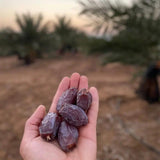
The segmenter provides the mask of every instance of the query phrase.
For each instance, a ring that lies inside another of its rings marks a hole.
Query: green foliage
[[[71,50],[69,49],[77,48],[78,42],[78,38],[80,34],[80,33],[76,28],[72,27],[71,22],[72,21],[64,16],[60,17],[58,17],[57,21],[58,22],[54,23],[54,31],[53,33],[56,39],[57,45],[57,49],[62,50],[64,50],[61,52],[65,52],[67,49]]]
[[[82,39],[84,40],[80,42],[81,46],[83,52],[85,52],[90,55],[97,54],[103,54],[109,49],[108,47],[108,43],[105,39],[101,38],[94,37],[88,36],[86,36]]]
[[[122,18],[123,20],[128,10],[127,6],[126,6],[118,1],[115,2],[117,3],[112,3],[108,0],[81,0],[80,3],[82,9],[80,13],[80,15],[82,15],[84,14],[88,16],[90,20],[90,24],[89,25],[93,27],[95,32],[99,32],[101,31],[104,35],[108,30],[110,31],[114,28],[117,30],[119,28],[119,24],[121,21]]]
[[[66,52],[70,52],[75,53],[78,51],[82,53],[83,52],[90,54],[104,53],[108,47],[106,39],[99,38],[88,36],[83,32],[73,27],[71,23],[71,19],[64,16],[58,18],[56,22],[54,22],[54,27],[53,31],[49,31],[48,27],[49,23],[43,24],[43,19],[42,15],[33,16],[29,14],[16,15],[16,22],[19,28],[18,32],[8,28],[0,31],[0,54],[6,55],[15,54],[19,57],[17,58],[24,60],[27,65],[35,61],[36,58],[41,57],[43,53],[53,52],[47,56],[53,57],[57,55],[52,55],[55,50],[62,54]]]
[[[130,64],[137,65],[135,64],[142,65],[146,65],[150,63],[152,61],[148,58],[146,58],[144,54],[137,54],[134,52],[127,52],[117,51],[119,52],[113,51],[115,52],[108,52],[108,53],[103,55],[101,58],[101,64],[104,65],[111,62],[121,62],[125,64]]]
[[[19,31],[20,30],[17,34],[18,35],[17,44],[17,49],[19,52],[21,57],[25,57],[24,58],[29,56],[31,52],[34,52],[35,56],[34,54],[35,58],[34,59],[39,56],[43,56],[41,54],[49,50],[52,44],[51,45],[51,40],[54,38],[49,34],[48,27],[48,23],[47,23],[43,25],[42,22],[43,18],[40,14],[36,17],[32,16],[29,14],[25,14],[21,16],[16,15],[16,21],[19,27]]]
[[[20,16],[16,14],[16,22],[19,28],[19,31],[15,31],[10,29],[2,30],[0,34],[0,48],[3,48],[6,52],[8,49],[8,54],[11,53],[17,54],[19,59],[24,59],[25,63],[29,64],[33,62],[34,62],[37,57],[41,57],[43,52],[49,52],[54,47],[53,40],[54,42],[54,38],[53,36],[49,34],[48,27],[48,23],[44,24],[42,24],[43,19],[42,15],[32,16],[28,13],[29,14],[24,14]]]
[[[160,13],[159,8],[160,10],[160,4],[159,0],[140,0],[134,1],[132,5],[128,6],[124,3],[119,0],[115,1],[115,3],[114,3],[109,0],[86,0],[85,2],[80,0],[80,4],[82,8],[80,14],[84,14],[88,16],[91,22],[91,26],[95,28],[94,29],[98,31],[98,32],[102,30],[104,34],[108,31],[115,30],[116,32],[127,28],[133,28],[137,30],[139,26],[139,30],[143,31],[143,29],[147,30],[148,29],[152,29],[152,32],[153,30],[158,28],[155,24],[155,23],[159,24],[160,22]],[[156,30],[159,34],[159,30],[160,29]]]
[[[130,6],[125,5],[119,1],[112,3],[108,0],[98,0],[100,1],[92,0],[88,0],[81,3],[82,9],[81,14],[84,14],[90,17],[92,24],[97,31],[103,31],[104,34],[108,31],[111,32],[111,30],[117,33],[114,36],[110,44],[109,43],[112,53],[116,52],[115,54],[111,54],[110,57],[106,59],[106,62],[110,60],[111,61],[119,61],[133,63],[133,61],[141,64],[146,63],[153,60],[158,57],[158,46],[160,43],[160,27],[159,29],[160,21],[160,0],[140,0],[136,1]]]

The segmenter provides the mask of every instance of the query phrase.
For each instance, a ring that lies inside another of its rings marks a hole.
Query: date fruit
[[[59,113],[65,121],[69,123],[69,124],[74,126],[77,127],[83,126],[87,124],[88,122],[88,118],[85,112],[79,107],[75,105],[71,104],[65,103],[61,109],[60,109]]]
[[[78,90],[77,88],[71,88],[67,90],[61,95],[61,96],[58,101],[57,105],[57,109],[58,113],[61,108],[65,103],[74,104],[76,103],[76,99]]]
[[[59,129],[58,136],[58,142],[63,151],[67,152],[73,149],[76,145],[78,140],[78,136],[79,136],[77,128],[75,128],[75,127],[68,124],[64,121],[62,121]]]
[[[82,108],[86,113],[91,105],[92,101],[92,97],[90,93],[91,92],[89,92],[84,88],[85,89],[81,89],[77,94],[77,106],[81,108]]]
[[[84,88],[79,91],[78,90],[77,88],[71,88],[67,90],[66,90],[60,97],[57,103],[56,110],[57,108],[57,113],[48,113],[44,118],[41,123],[39,128],[40,136],[44,139],[48,141],[50,141],[57,140],[61,149],[65,152],[69,152],[70,151],[76,146],[78,139],[79,135],[78,131],[79,127],[86,125],[88,122],[87,112],[89,109],[91,105],[92,101],[92,96],[88,91],[88,90]]]
[[[48,141],[53,141],[55,138],[57,134],[58,129],[60,125],[61,120],[61,116],[60,118],[56,113],[48,113],[44,118],[41,123],[40,128],[39,126],[39,131],[42,138],[46,139]]]

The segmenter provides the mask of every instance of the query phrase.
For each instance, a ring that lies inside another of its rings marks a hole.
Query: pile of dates
[[[63,92],[63,93],[59,99],[57,105],[57,113],[52,113],[50,112],[45,116],[40,125],[39,130],[41,137],[46,140],[49,141],[57,140],[62,150],[66,152],[71,151],[76,145],[78,140],[79,134],[78,130],[81,126],[85,126],[88,122],[87,112],[91,105],[92,101],[92,97],[90,93],[85,89],[78,90],[77,88],[71,88]]]

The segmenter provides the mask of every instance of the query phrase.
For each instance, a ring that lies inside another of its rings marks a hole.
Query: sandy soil
[[[72,58],[71,56],[62,58],[49,60],[39,60],[34,64],[30,66],[25,66],[14,57],[6,58],[0,58],[0,160],[21,160],[19,153],[19,146],[23,132],[24,124],[27,118],[31,115],[38,105],[42,104],[49,108],[52,98],[55,93],[60,80],[64,76],[69,76],[75,71],[88,76],[90,86],[97,86],[100,96],[100,106],[97,129],[98,141],[98,148],[97,159],[102,160],[160,160],[160,155],[147,147],[147,144],[160,151],[160,104],[154,104],[150,105],[135,95],[135,88],[139,85],[137,81],[131,81],[134,73],[139,69],[136,67],[123,65],[118,63],[113,63],[102,67],[96,57],[83,57],[79,56]]]

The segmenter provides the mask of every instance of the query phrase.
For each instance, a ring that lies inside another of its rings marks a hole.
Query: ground
[[[19,145],[22,137],[24,125],[27,118],[31,115],[38,105],[42,104],[49,108],[54,94],[62,77],[69,76],[74,72],[79,72],[80,74],[87,75],[89,79],[89,85],[97,87],[100,97],[100,106],[97,127],[98,147],[97,160],[159,160],[160,158],[160,109],[160,104],[149,104],[143,100],[140,99],[135,93],[136,88],[138,85],[138,80],[133,81],[133,76],[139,69],[138,67],[127,65],[123,65],[119,63],[113,63],[101,66],[97,57],[88,57],[78,56],[74,57],[66,56],[62,58],[38,60],[33,65],[27,66],[24,65],[14,57],[4,58],[0,58],[0,136],[0,159],[7,160],[21,160],[19,153]]]

